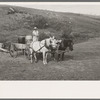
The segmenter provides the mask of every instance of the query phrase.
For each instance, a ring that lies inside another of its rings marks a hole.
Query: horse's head
[[[53,37],[51,37],[49,38],[50,46],[53,50],[57,49],[57,45],[58,41]]]
[[[72,51],[73,49],[73,41],[72,40],[62,39],[60,41],[59,39],[58,46],[58,50],[66,50],[66,48],[69,52],[69,50]]]
[[[73,40],[67,40],[67,48],[71,51],[73,51],[73,43],[74,45]]]

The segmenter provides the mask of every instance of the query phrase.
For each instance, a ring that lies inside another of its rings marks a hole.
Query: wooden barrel
[[[25,36],[18,36],[18,43],[25,44]]]
[[[32,41],[32,36],[31,35],[27,35],[25,38],[26,44],[30,44]]]

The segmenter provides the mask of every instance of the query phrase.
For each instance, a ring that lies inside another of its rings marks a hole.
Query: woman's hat
[[[34,29],[37,29],[37,27],[34,27]]]

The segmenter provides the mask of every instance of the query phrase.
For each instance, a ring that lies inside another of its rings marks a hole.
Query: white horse
[[[53,49],[56,49],[57,45],[57,41],[54,37],[50,37],[50,38],[45,39],[40,42],[44,45],[46,45],[44,46],[50,50]]]
[[[30,53],[31,61],[32,64],[33,60],[33,55],[35,59],[35,61],[37,61],[36,53],[42,53],[43,55],[43,64],[47,64],[47,58],[49,50],[48,48],[50,47],[55,48],[56,48],[57,45],[56,40],[56,39],[50,37],[50,38],[40,41],[42,42],[38,41],[32,42],[30,45],[30,51],[31,55]]]

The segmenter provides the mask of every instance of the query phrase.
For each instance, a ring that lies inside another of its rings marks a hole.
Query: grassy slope
[[[72,52],[66,52],[65,56],[65,60],[63,61],[59,61],[58,63],[49,58],[48,63],[48,64],[44,66],[42,60],[43,59],[37,58],[39,59],[38,63],[35,63],[31,64],[29,60],[19,52],[18,57],[14,59],[10,55],[6,53],[0,52],[0,80],[100,80],[100,38],[95,38],[83,43],[79,43],[74,45],[74,51]]]
[[[0,79],[3,80],[99,80],[100,78],[100,71],[99,73],[100,67],[100,47],[100,38],[94,39],[96,38],[92,39],[87,42],[76,44],[74,46],[74,51],[72,52],[66,53],[65,57],[65,61],[60,62],[56,63],[55,61],[49,61],[48,65],[46,66],[43,65],[41,59],[40,59],[38,63],[36,63],[30,64],[30,60],[29,62],[24,56],[18,55],[18,58],[14,59],[8,54],[0,52],[1,59],[0,60]],[[45,13],[49,13],[49,17],[53,18],[53,17],[57,18],[61,20],[66,20],[64,19],[71,20],[72,22],[73,33],[74,35],[76,34],[80,36],[80,38],[84,37],[84,35],[91,37],[93,37],[100,36],[100,27],[99,29],[100,24],[99,17],[97,18],[93,16],[81,15],[77,14],[65,13],[56,13],[31,9],[23,8],[19,8],[19,7],[15,9],[24,10],[27,12],[33,14],[39,14],[46,17],[48,15]],[[32,30],[30,29],[23,28],[22,25],[18,24],[18,21],[21,21],[24,16],[27,16],[27,14],[23,14],[17,13],[18,14],[7,15],[7,13],[8,7],[3,6],[1,7],[0,8],[0,41],[5,41],[6,39],[10,40],[12,39],[13,41],[17,39],[16,38],[17,35],[22,35],[31,34]],[[39,31],[47,31],[49,30],[54,31],[53,29],[43,29]],[[55,30],[56,33],[54,34],[57,34],[57,32]],[[16,37],[15,38],[11,38],[14,37]],[[84,40],[86,39],[84,38],[83,38]]]
[[[3,41],[9,40],[14,41],[16,41],[17,38],[15,37],[18,35],[23,35],[30,34],[32,33],[32,29],[25,28],[25,26],[23,29],[23,24],[21,23],[19,24],[23,18],[25,18],[29,16],[37,15],[41,15],[46,18],[48,17],[49,18],[55,18],[59,20],[59,21],[66,20],[70,22],[71,20],[72,24],[71,24],[72,26],[72,32],[74,35],[76,39],[81,39],[86,40],[86,38],[88,38],[100,36],[100,30],[99,25],[100,27],[100,21],[98,16],[98,18],[94,16],[83,15],[79,14],[67,13],[54,12],[50,11],[42,10],[33,9],[20,7],[12,7],[16,9],[16,11],[21,11],[24,13],[19,13],[11,14],[7,15],[8,10],[9,12],[9,7],[11,6],[0,6],[0,39],[1,43]],[[42,31],[46,32],[50,31],[55,33],[55,34],[59,33],[53,29],[49,28],[47,29],[43,29],[39,31],[44,32]]]

